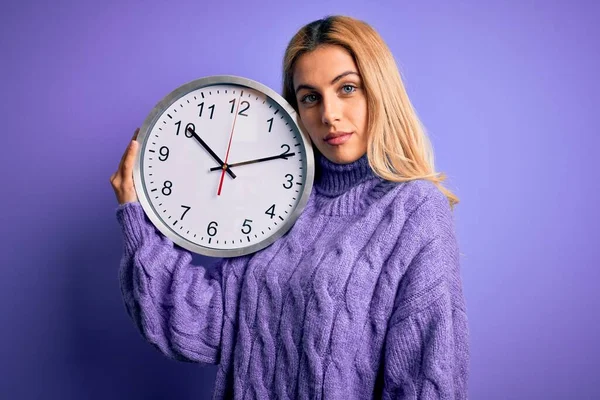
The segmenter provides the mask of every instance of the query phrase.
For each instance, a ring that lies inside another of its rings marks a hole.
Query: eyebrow
[[[360,77],[360,76],[357,72],[353,71],[346,71],[339,75],[334,78],[331,82],[331,84],[334,84],[341,79],[346,76],[353,74]],[[301,84],[296,88],[295,92],[296,94],[302,89],[313,90],[317,89],[315,87],[305,84]]]

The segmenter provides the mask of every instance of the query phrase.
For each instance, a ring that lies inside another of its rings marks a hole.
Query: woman
[[[214,271],[190,264],[191,254],[169,241],[150,224],[134,193],[132,171],[137,145],[135,136],[111,182],[120,204],[116,212],[124,234],[125,248],[120,271],[121,287],[127,310],[144,337],[166,355],[178,360],[219,364],[214,398],[286,398],[363,399],[367,398],[448,399],[466,398],[469,356],[467,319],[459,269],[459,257],[451,210],[458,199],[440,184],[445,178],[434,171],[431,147],[407,96],[393,58],[385,43],[369,25],[351,18],[338,16],[315,21],[302,28],[292,39],[286,51],[284,63],[284,97],[295,109],[315,148],[317,171],[313,191],[304,211],[290,231],[266,249],[251,255],[223,260]]]

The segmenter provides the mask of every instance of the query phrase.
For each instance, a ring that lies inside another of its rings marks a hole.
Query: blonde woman
[[[144,337],[166,355],[179,360],[219,365],[214,398],[435,399],[466,399],[469,361],[469,334],[452,213],[458,199],[441,184],[445,177],[435,171],[430,143],[410,103],[393,57],[383,40],[368,24],[348,17],[334,16],[305,25],[292,39],[285,53],[283,95],[299,114],[302,127],[309,134],[315,151],[317,168],[313,191],[305,210],[290,231],[273,244],[255,254],[221,261],[214,271],[191,265],[191,254],[173,243],[152,227],[136,197],[132,177],[133,161],[138,145],[134,138],[111,180],[118,201],[117,216],[124,233],[124,250],[120,272],[122,294],[129,314]]]

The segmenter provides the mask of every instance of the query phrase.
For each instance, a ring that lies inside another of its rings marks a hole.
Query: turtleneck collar
[[[315,179],[314,188],[320,194],[330,197],[338,196],[362,182],[371,178],[376,177],[369,164],[368,159],[366,154],[359,159],[349,164],[337,164],[330,161],[321,154],[317,152],[315,155]]]

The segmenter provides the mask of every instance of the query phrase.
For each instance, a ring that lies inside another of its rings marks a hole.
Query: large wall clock
[[[233,257],[253,253],[268,246],[289,230],[304,208],[312,188],[314,176],[314,157],[309,137],[300,129],[295,111],[279,94],[261,83],[241,77],[221,75],[205,77],[185,84],[171,92],[155,106],[145,120],[138,135],[140,144],[134,167],[134,181],[139,200],[146,214],[157,229],[179,246],[199,254],[216,257]]]

